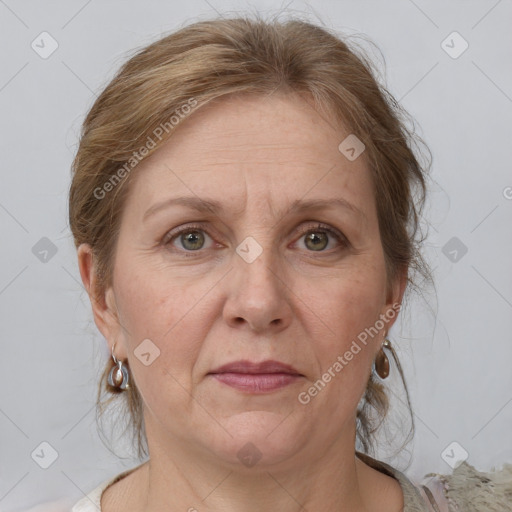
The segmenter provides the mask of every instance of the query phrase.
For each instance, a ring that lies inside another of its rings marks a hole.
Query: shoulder
[[[403,506],[402,510],[405,512],[445,512],[443,511],[437,511],[431,507],[427,498],[413,482],[409,480],[405,474],[392,466],[386,463],[361,452],[356,452],[357,456],[366,464],[374,469],[391,477],[398,483],[401,490],[403,501]]]
[[[105,481],[99,485],[91,491],[81,499],[72,507],[71,512],[96,512],[101,511],[101,497],[105,489],[115,481],[117,477],[110,479]]]
[[[404,497],[404,511],[409,512],[508,512],[512,511],[512,464],[505,464],[501,470],[493,470],[487,473],[479,471],[467,462],[463,462],[453,470],[451,474],[427,473],[419,483],[410,481],[406,475],[390,465],[364,454],[357,452],[358,456],[367,464],[394,477],[399,481]]]
[[[71,510],[71,512],[102,512],[102,497],[105,501],[105,496],[118,482],[124,484],[128,479],[129,475],[131,475],[145,464],[142,464],[138,466],[124,471],[112,478],[105,480],[76,503]]]
[[[451,474],[427,473],[422,483],[422,487],[434,494],[441,495],[446,499],[448,512],[470,511],[475,512],[504,512],[512,509],[512,464],[505,464],[501,470],[494,469],[489,472],[481,472],[465,461],[456,467]]]

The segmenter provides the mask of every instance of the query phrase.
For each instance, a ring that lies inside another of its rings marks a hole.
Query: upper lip
[[[247,360],[240,360],[225,364],[208,373],[232,373],[255,374],[283,373],[301,375],[293,366],[274,360],[266,360],[258,363]]]

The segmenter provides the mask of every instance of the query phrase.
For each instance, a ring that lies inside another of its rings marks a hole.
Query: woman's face
[[[304,100],[278,94],[268,98],[243,97],[224,99],[192,114],[165,145],[138,166],[125,206],[116,251],[113,281],[99,325],[111,344],[116,341],[116,357],[127,360],[144,402],[148,444],[176,455],[183,446],[216,461],[284,465],[320,457],[337,444],[353,451],[356,407],[364,392],[374,358],[393,321],[376,322],[402,298],[403,281],[387,296],[385,265],[371,180],[363,154],[351,162],[337,147],[349,134],[322,117]],[[252,369],[259,374],[247,375],[247,368],[239,364],[226,373],[215,373],[220,366],[241,361],[258,363],[270,360],[289,365],[287,374],[278,366]],[[377,324],[378,335],[360,334]]]

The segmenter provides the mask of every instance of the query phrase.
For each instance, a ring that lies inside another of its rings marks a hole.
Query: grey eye
[[[312,232],[305,235],[305,246],[314,251],[322,250],[326,248],[328,244],[329,239],[327,234],[322,232]]]
[[[199,231],[189,231],[180,235],[180,240],[184,248],[190,250],[196,250],[201,249],[205,241],[205,237],[203,233]]]

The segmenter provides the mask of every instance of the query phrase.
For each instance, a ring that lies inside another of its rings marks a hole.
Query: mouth
[[[247,374],[277,374],[277,373],[293,375],[302,375],[293,366],[274,360],[267,360],[257,363],[246,360],[239,360],[221,366],[209,373],[214,374],[232,373]]]
[[[270,392],[287,386],[297,381],[304,376],[292,366],[278,361],[268,360],[258,363],[245,360],[241,360],[226,364],[214,370],[208,374],[215,378],[218,381],[233,388],[250,393],[261,393]]]

